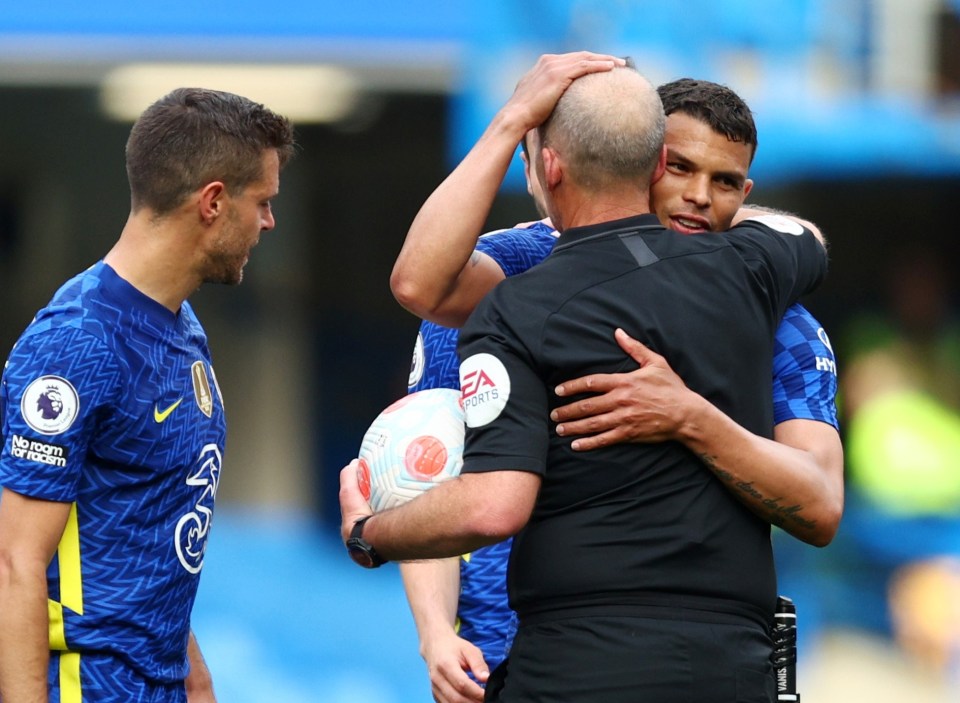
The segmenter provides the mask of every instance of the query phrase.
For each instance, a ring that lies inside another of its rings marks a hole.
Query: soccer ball
[[[435,388],[412,393],[395,402],[380,413],[365,433],[360,447],[358,481],[362,493],[376,512],[403,504],[443,481],[458,476],[463,462],[464,418],[459,389]]]

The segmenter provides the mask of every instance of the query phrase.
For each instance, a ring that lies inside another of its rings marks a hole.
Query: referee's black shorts
[[[776,703],[776,681],[771,661],[772,643],[766,628],[745,618],[714,622],[616,615],[584,615],[520,625],[508,658],[490,675],[485,696],[486,702],[510,703]]]

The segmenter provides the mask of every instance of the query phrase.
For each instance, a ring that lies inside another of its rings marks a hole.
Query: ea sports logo
[[[460,367],[461,400],[464,410],[466,425],[471,428],[483,426],[495,420],[501,413],[506,405],[510,395],[511,385],[510,377],[503,363],[496,357],[486,352],[474,355],[463,361]]]
[[[463,383],[461,390],[461,398],[465,401],[483,390],[496,388],[496,385],[488,375],[482,368],[478,370],[469,372],[464,376]]]
[[[782,215],[772,214],[767,215],[760,215],[748,218],[748,220],[759,222],[780,233],[798,236],[804,233],[804,227],[794,220]]]

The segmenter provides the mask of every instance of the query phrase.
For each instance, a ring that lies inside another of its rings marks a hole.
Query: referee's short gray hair
[[[661,101],[653,85],[632,67],[620,67],[608,72],[588,74],[574,81],[559,100],[551,116],[543,125],[540,133],[542,146],[555,148],[566,157],[571,176],[583,189],[594,190],[625,181],[648,185],[659,159],[664,140],[665,118]]]

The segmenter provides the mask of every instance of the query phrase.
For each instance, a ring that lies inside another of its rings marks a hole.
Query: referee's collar
[[[655,227],[664,229],[655,214],[648,213],[636,216],[568,229],[561,234],[554,248],[558,249],[599,235],[618,233],[635,229]]]

